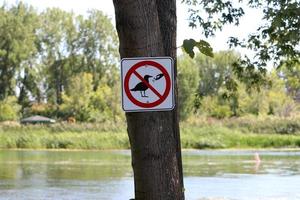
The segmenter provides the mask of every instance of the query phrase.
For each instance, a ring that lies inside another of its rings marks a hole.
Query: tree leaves
[[[264,85],[268,85],[271,81],[266,79],[267,65],[272,64],[279,70],[283,65],[289,69],[300,63],[300,51],[299,47],[300,35],[300,20],[299,16],[300,10],[300,1],[292,1],[270,0],[266,1],[248,0],[248,6],[253,8],[260,9],[263,14],[262,20],[266,22],[261,25],[245,38],[241,38],[229,37],[228,43],[230,48],[235,47],[241,47],[253,51],[254,56],[250,58],[245,55],[233,66],[233,70],[238,79],[246,85],[247,90],[254,88],[259,89]],[[233,4],[233,0],[225,1],[220,0],[214,1],[182,0],[182,2],[188,5],[190,14],[189,23],[192,28],[196,27],[201,28],[206,38],[214,35],[216,31],[220,31],[227,24],[233,24],[238,26],[240,18],[244,15],[243,2]],[[193,58],[194,54],[193,48],[199,43],[189,38],[183,46],[186,52]],[[205,43],[202,43],[202,53],[208,49]]]
[[[188,4],[190,13],[189,22],[190,26],[194,28],[196,27],[201,28],[206,38],[214,35],[216,31],[220,31],[227,24],[239,25],[240,18],[244,15],[243,4],[248,3],[248,6],[253,8],[260,9],[263,13],[262,20],[266,21],[260,27],[252,32],[249,37],[241,40],[236,38],[231,37],[228,42],[230,47],[242,47],[253,51],[255,55],[250,64],[255,66],[257,68],[262,67],[266,67],[267,63],[271,61],[278,67],[284,63],[289,63],[291,67],[299,62],[300,56],[299,46],[300,36],[300,20],[299,16],[300,10],[300,1],[290,1],[272,0],[264,1],[252,0],[235,2],[231,0],[227,1],[218,0],[214,1],[182,0],[182,3]],[[189,53],[191,57],[194,56],[192,52],[193,48],[189,47]],[[189,44],[193,44],[196,47],[195,42],[190,40]]]
[[[0,8],[0,100],[4,99],[10,95],[14,95],[15,91],[16,83],[15,78],[17,73],[21,71],[21,68],[25,66],[28,62],[28,61],[33,59],[37,51],[36,44],[37,36],[36,38],[35,32],[37,32],[39,21],[37,16],[34,10],[30,7],[20,2],[18,6],[14,6],[10,8],[7,8],[4,6]]]
[[[215,35],[215,31],[222,30],[223,25],[228,24],[232,24],[239,25],[240,21],[240,18],[244,15],[244,11],[242,7],[238,4],[232,1],[228,0],[225,1],[221,0],[212,1],[212,0],[207,1],[193,0],[182,0],[182,3],[188,5],[190,14],[189,19],[189,25],[194,28],[198,27],[202,29],[205,37],[209,37]]]
[[[21,2],[10,6],[3,5],[0,9],[0,101],[11,95],[18,96],[18,103],[22,105],[22,112],[31,105],[31,101],[41,102],[45,101],[50,104],[63,104],[62,95],[71,85],[71,78],[81,73],[88,73],[93,75],[92,82],[94,92],[100,84],[106,84],[111,87],[114,87],[118,80],[116,63],[118,62],[118,44],[117,35],[110,19],[100,11],[94,10],[89,11],[86,15],[76,15],[71,12],[64,11],[58,8],[49,8],[42,12],[38,12],[32,7]]]
[[[196,45],[197,48],[198,46],[199,51],[204,54],[210,57],[211,57],[215,56],[213,54],[213,49],[208,42],[204,41],[205,40],[200,40]]]
[[[182,46],[185,52],[188,53],[191,58],[194,58],[195,54],[193,50],[196,44],[196,41],[193,39],[186,39],[183,41],[183,45]]]
[[[213,49],[207,41],[201,40],[198,42],[193,39],[187,39],[183,41],[183,46],[182,44],[183,50],[187,53],[188,53],[191,58],[194,58],[195,54],[194,49],[194,47],[197,47],[201,53],[202,53],[207,56],[212,57],[213,57]]]

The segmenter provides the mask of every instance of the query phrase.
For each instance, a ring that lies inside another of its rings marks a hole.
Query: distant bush
[[[195,116],[187,121],[181,123],[181,140],[182,148],[207,149],[240,148],[300,148],[300,117],[288,118],[284,118],[267,116],[263,117],[259,116],[248,116],[237,118],[216,119],[211,117],[207,118],[202,116]],[[125,149],[129,148],[129,141],[126,132],[126,122],[121,123],[108,122],[102,123],[76,123],[72,124],[66,123],[58,123],[51,125],[16,125],[4,123],[0,123],[0,148],[26,148],[59,149]]]
[[[50,117],[54,118],[56,116],[57,108],[56,109],[55,105],[44,103],[34,103],[29,107],[24,109],[23,113],[23,117],[28,117],[34,115],[40,115],[48,117]]]
[[[229,128],[233,130],[238,130],[244,133],[267,134],[295,134],[300,135],[300,115],[291,117],[279,117],[266,115],[264,116],[248,115],[241,117],[235,117],[220,119],[210,117],[200,116],[196,116],[190,117],[187,121],[182,123],[185,126],[200,126],[198,127],[205,126],[218,126],[225,127]]]
[[[230,106],[224,105],[219,105],[215,107],[210,114],[210,116],[220,119],[224,118],[229,117],[233,114],[232,113],[229,107]]]
[[[8,97],[2,101],[0,101],[0,121],[2,121],[17,120],[19,117],[19,112],[21,108],[17,101],[16,97],[12,96],[11,96],[9,97]]]
[[[202,99],[201,107],[202,113],[203,113],[211,117],[215,117],[216,118],[221,119],[232,116],[233,113],[232,112],[229,105],[224,104],[220,104],[219,98],[217,97],[207,96]]]
[[[299,148],[300,142],[300,135],[290,135],[268,134],[255,134],[250,132],[244,133],[237,129],[232,129],[222,126],[214,125],[216,126],[204,126],[198,127],[194,126],[190,127],[185,125],[182,128],[181,142],[183,148],[208,149],[238,148]]]
[[[281,134],[300,134],[300,116],[296,117],[291,117],[287,118],[270,116],[260,117],[249,116],[247,117],[242,117],[234,119],[229,119],[224,121],[224,125],[227,127],[232,128],[243,130],[244,132],[263,133],[272,134],[276,133]]]
[[[129,142],[125,129],[112,131],[96,130],[96,127],[92,127],[82,126],[80,131],[74,127],[74,129],[68,128],[61,126],[56,126],[28,125],[30,126],[14,127],[6,127],[0,126],[0,148],[18,148],[41,149],[99,149],[129,149]]]

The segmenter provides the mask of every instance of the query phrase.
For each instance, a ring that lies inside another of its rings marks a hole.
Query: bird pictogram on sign
[[[144,79],[144,80],[135,85],[135,87],[129,90],[132,91],[140,91],[141,95],[141,97],[149,97],[145,95],[147,94],[145,93],[148,88],[149,88],[148,86],[149,82],[149,78],[153,77],[150,75],[145,75],[143,79]]]
[[[140,91],[141,97],[145,97],[148,98],[148,96],[146,94],[146,90],[150,89],[149,88],[149,79],[153,77],[152,81],[153,82],[154,82],[160,79],[165,75],[161,74],[158,74],[155,76],[154,77],[150,75],[149,76],[148,74],[144,76],[142,81],[137,84],[136,84],[134,88],[130,89],[130,91]]]

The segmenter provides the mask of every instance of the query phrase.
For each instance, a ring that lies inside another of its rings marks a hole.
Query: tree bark
[[[135,200],[184,200],[182,167],[179,128],[177,107],[176,105],[174,111],[134,113],[126,113],[128,135],[130,140],[132,157],[132,165],[134,173],[135,191]],[[175,62],[175,84],[176,81],[176,0],[114,0],[116,19],[116,23],[120,44],[119,52],[122,58],[127,57],[142,57],[165,56],[171,56]],[[177,106],[177,92],[176,93],[176,101]]]

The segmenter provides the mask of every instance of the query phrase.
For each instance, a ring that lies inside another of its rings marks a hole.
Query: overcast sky
[[[26,3],[31,5],[41,11],[48,7],[58,7],[64,10],[68,11],[72,11],[79,14],[85,14],[87,10],[92,9],[97,9],[101,10],[112,19],[114,24],[114,9],[113,5],[112,0],[22,0]],[[228,49],[227,41],[229,36],[236,36],[241,38],[245,38],[250,33],[256,30],[261,22],[262,13],[256,10],[252,9],[246,9],[246,15],[241,19],[241,23],[239,27],[230,26],[224,28],[222,32],[218,33],[215,37],[208,40],[214,49],[214,51],[224,50]],[[177,41],[178,42],[177,46],[181,45],[183,40],[186,39],[192,38],[197,40],[201,39],[205,39],[199,30],[195,30],[188,27],[188,23],[187,18],[188,18],[187,7],[181,4],[181,0],[177,0],[177,18],[178,22]],[[0,0],[1,6],[5,2],[10,5],[19,2],[18,0]],[[245,51],[241,51],[245,53]]]

